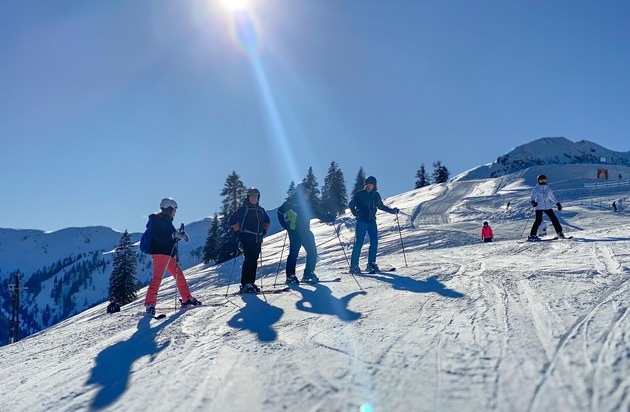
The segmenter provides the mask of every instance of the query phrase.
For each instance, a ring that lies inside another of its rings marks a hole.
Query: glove
[[[392,208],[393,214],[397,214],[399,213],[399,209],[396,207],[395,207],[393,209]]]
[[[559,212],[560,211],[562,210],[562,205],[558,202],[556,205]]]
[[[184,240],[185,243],[189,243],[190,239],[186,232],[185,232],[178,231],[174,232],[172,236],[173,238],[174,239],[178,241],[180,240]]]
[[[531,203],[533,207],[537,207],[538,205],[538,203],[536,201],[532,200]]]

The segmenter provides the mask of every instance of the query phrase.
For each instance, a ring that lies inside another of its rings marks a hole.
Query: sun
[[[235,12],[244,10],[248,8],[250,1],[248,0],[220,0],[224,7],[225,7],[229,10]]]

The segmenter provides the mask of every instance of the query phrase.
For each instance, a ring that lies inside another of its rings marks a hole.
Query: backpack
[[[152,224],[151,226],[151,221],[149,221],[146,226],[146,230],[145,231],[141,237],[140,242],[140,251],[146,254],[152,254],[151,249],[151,241],[152,235],[151,230]]]

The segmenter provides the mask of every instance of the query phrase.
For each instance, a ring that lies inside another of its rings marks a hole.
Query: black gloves
[[[394,214],[398,214],[399,213],[399,209],[396,207],[392,209],[392,210]]]
[[[560,211],[562,210],[562,205],[558,202],[556,205],[559,212]]]
[[[536,201],[532,200],[531,203],[533,207],[537,207],[538,205],[538,203]]]

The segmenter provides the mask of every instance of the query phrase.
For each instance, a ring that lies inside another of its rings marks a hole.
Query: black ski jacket
[[[151,244],[150,248],[151,254],[158,254],[176,256],[177,254],[177,248],[173,247],[177,241],[173,238],[173,234],[176,230],[172,223],[173,221],[173,217],[165,213],[159,212],[150,215],[148,225],[151,225]]]
[[[261,243],[270,226],[270,219],[264,208],[257,204],[251,204],[247,198],[243,204],[230,218],[228,224],[233,228],[235,232],[238,232],[240,241],[246,243]]]

